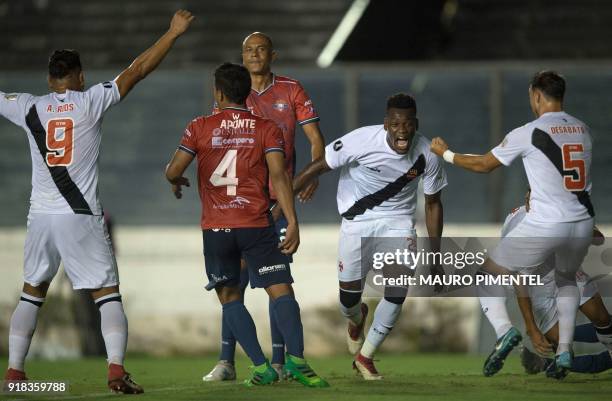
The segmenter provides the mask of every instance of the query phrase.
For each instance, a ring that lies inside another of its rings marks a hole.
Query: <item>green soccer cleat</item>
[[[248,387],[273,384],[274,382],[278,381],[278,375],[276,371],[270,364],[267,360],[264,364],[254,367],[253,372],[251,377],[243,382]]]
[[[483,367],[483,372],[484,376],[489,377],[500,371],[503,367],[504,361],[510,352],[519,344],[522,339],[520,332],[516,328],[512,327],[496,342],[495,348],[487,358]]]
[[[284,369],[288,378],[293,378],[305,386],[316,388],[320,388],[329,387],[329,383],[316,374],[308,364],[305,359],[295,357],[287,354]]]
[[[546,371],[546,376],[553,379],[561,380],[565,378],[568,374],[571,368],[572,364],[573,356],[571,352],[567,351],[555,356],[554,362],[550,364]]]

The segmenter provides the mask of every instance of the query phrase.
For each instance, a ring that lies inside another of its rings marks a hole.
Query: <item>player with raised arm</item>
[[[273,313],[287,348],[284,372],[306,386],[313,387],[327,387],[328,383],[315,374],[304,359],[304,339],[299,306],[293,294],[290,268],[284,255],[294,254],[299,244],[299,234],[290,179],[286,174],[284,155],[285,146],[282,132],[274,122],[254,115],[246,107],[246,100],[252,83],[246,67],[226,62],[216,69],[214,96],[220,110],[219,114],[194,119],[185,130],[180,145],[166,169],[166,176],[177,198],[182,198],[181,186],[190,184],[182,175],[197,155],[199,192],[202,203],[201,225],[203,232],[205,263],[209,284],[205,287],[209,290],[215,289],[222,306],[222,319],[255,365],[252,377],[245,382],[248,386],[270,384],[278,379],[278,374],[265,357],[259,344],[253,320],[243,303],[240,283],[241,257],[245,260],[250,273],[251,286],[265,289],[271,300]],[[288,222],[286,236],[280,244],[271,221],[267,183],[268,175],[276,189],[277,199]]]
[[[443,209],[441,199],[441,191],[447,184],[446,174],[438,157],[429,150],[430,141],[417,132],[418,125],[416,101],[410,96],[400,93],[388,98],[384,124],[359,128],[334,141],[325,148],[325,157],[310,163],[294,180],[294,190],[299,191],[312,179],[333,169],[341,168],[337,195],[338,209],[343,218],[340,232],[338,266],[340,310],[348,320],[347,341],[349,351],[356,355],[353,366],[366,380],[378,380],[382,379],[374,364],[373,356],[395,324],[400,314],[405,295],[385,288],[385,297],[378,303],[371,328],[364,340],[364,326],[368,310],[366,304],[361,302],[364,281],[369,270],[362,267],[361,237],[389,237],[400,238],[405,245],[416,240],[415,221],[418,182],[421,178],[424,186],[426,225],[430,238],[441,238],[443,226]]]
[[[531,190],[529,213],[507,236],[503,238],[485,263],[485,268],[494,274],[539,266],[553,254],[555,258],[555,280],[558,288],[556,303],[559,315],[559,341],[555,358],[555,369],[560,375],[572,367],[572,341],[580,295],[576,285],[576,274],[585,256],[592,237],[594,209],[590,201],[592,146],[588,125],[563,111],[563,100],[565,92],[565,79],[557,73],[552,71],[541,71],[532,78],[529,88],[529,98],[531,108],[537,119],[510,132],[500,144],[485,155],[455,154],[441,138],[433,138],[431,149],[447,161],[474,172],[487,173],[502,165],[508,166],[515,158],[522,157]],[[509,330],[511,336],[517,334]]]
[[[282,76],[275,75],[270,69],[276,55],[271,38],[264,33],[254,32],[246,37],[242,44],[242,62],[249,72],[251,79],[251,90],[246,100],[246,104],[250,111],[259,116],[270,119],[276,123],[282,131],[285,142],[285,159],[286,169],[290,177],[293,177],[296,162],[295,145],[296,126],[301,126],[311,146],[312,161],[324,155],[324,140],[319,128],[319,118],[315,110],[311,99],[297,80]],[[222,323],[221,353],[218,362],[211,372],[203,377],[204,381],[234,380],[236,376],[234,359],[236,340],[226,324]],[[272,345],[271,365],[281,374],[284,362],[285,344],[273,316],[271,304],[269,310]],[[282,240],[287,227],[287,221],[276,204],[276,197],[274,189],[270,182],[270,194],[276,232]],[[318,181],[314,180],[297,195],[302,202],[310,200],[318,185]],[[243,262],[241,273],[240,287],[244,293],[249,281],[248,272]],[[212,113],[218,112],[216,105]],[[288,256],[288,261],[292,263],[292,257]]]
[[[11,319],[9,335],[9,365],[5,377],[6,381],[27,380],[24,368],[24,362],[36,325],[38,312],[45,300],[48,288],[58,269],[61,260],[74,289],[89,289],[100,311],[102,332],[108,356],[108,386],[113,392],[128,393],[143,393],[142,387],[133,382],[123,365],[127,341],[127,321],[121,301],[117,266],[104,220],[102,207],[98,198],[98,165],[102,119],[106,111],[125,97],[139,81],[143,79],[158,66],[170,50],[177,38],[185,32],[194,18],[188,11],[180,10],[174,14],[167,32],[150,48],[135,59],[132,64],[113,80],[95,85],[86,91],[79,54],[73,50],[56,50],[50,57],[48,67],[48,82],[51,93],[44,96],[35,96],[24,93],[10,94],[0,93],[0,114],[25,130],[29,142],[32,161],[32,190],[25,245],[23,293]]]

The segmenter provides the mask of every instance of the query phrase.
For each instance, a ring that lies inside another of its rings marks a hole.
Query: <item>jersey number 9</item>
[[[74,139],[73,132],[74,124],[72,119],[68,118],[64,118],[60,119],[52,119],[48,121],[47,126],[46,144],[48,151],[46,154],[46,162],[48,166],[68,166],[72,163],[73,157],[73,149]]]

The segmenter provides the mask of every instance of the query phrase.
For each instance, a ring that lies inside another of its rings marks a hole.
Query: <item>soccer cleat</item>
[[[124,370],[123,366],[115,364],[110,364],[109,369],[108,386],[112,393],[133,394],[140,394],[144,392],[143,388],[141,386],[134,382],[130,374]]]
[[[222,381],[226,381],[235,380],[236,378],[235,366],[231,362],[224,360],[219,360],[213,369],[206,375],[201,379],[205,382]]]
[[[350,321],[348,322],[347,339],[347,343],[349,351],[352,355],[357,354],[361,348],[365,340],[364,332],[364,328],[366,320],[368,313],[368,307],[365,303],[361,303],[361,311],[362,319],[360,325],[355,325]]]
[[[9,390],[9,382],[23,381],[27,381],[28,379],[26,376],[25,372],[10,368],[8,368],[5,374],[3,386],[3,390],[8,392]]]
[[[546,371],[550,364],[551,364],[551,360],[542,357],[533,352],[526,347],[522,347],[520,355],[521,363],[527,374],[535,374]]]
[[[270,364],[267,360],[265,364],[254,368],[251,378],[244,381],[244,384],[248,387],[272,384],[280,379],[276,371]]]
[[[284,366],[284,370],[287,378],[292,378],[304,385],[308,387],[320,388],[329,387],[329,383],[315,373],[306,361],[305,359],[294,357],[288,354],[286,356],[286,362]]]
[[[495,374],[501,370],[504,364],[504,361],[508,355],[519,343],[523,339],[520,333],[516,328],[512,327],[496,342],[495,348],[487,358],[483,367],[483,372],[484,376],[489,377]]]
[[[561,380],[567,376],[571,368],[572,364],[573,356],[571,352],[567,351],[555,356],[554,362],[550,364],[546,370],[546,376],[553,379]]]
[[[5,376],[4,380],[7,381],[27,381],[28,379],[26,376],[25,372],[10,368],[8,368],[5,374]]]
[[[272,366],[272,368],[276,371],[278,376],[278,380],[276,381],[284,381],[288,379],[288,378],[285,371],[284,370],[284,365],[282,364],[278,364],[274,363],[270,365]]]
[[[377,370],[372,359],[364,357],[361,353],[358,353],[353,362],[353,369],[357,371],[365,380],[371,381],[378,380],[382,380],[383,377]]]

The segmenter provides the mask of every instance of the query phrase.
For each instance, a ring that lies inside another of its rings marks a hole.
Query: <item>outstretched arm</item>
[[[442,138],[436,137],[431,141],[431,148],[432,152],[441,157],[446,161],[473,172],[480,173],[489,173],[503,164],[490,152],[484,155],[462,154],[451,152],[448,146]]]
[[[182,199],[182,186],[190,186],[189,180],[185,177],[183,175],[185,171],[194,158],[192,154],[186,152],[179,149],[180,150],[176,150],[170,162],[166,167],[166,171],[165,172],[167,180],[172,184],[172,191],[177,199]]]
[[[143,79],[158,66],[168,53],[176,40],[180,36],[186,31],[195,17],[189,11],[183,10],[178,10],[172,18],[169,30],[152,46],[135,59],[127,69],[120,73],[115,80],[119,90],[122,99],[128,94],[137,83]]]
[[[265,154],[266,161],[268,168],[270,179],[275,190],[278,203],[280,206],[288,224],[285,239],[280,243],[281,252],[285,254],[292,254],[296,252],[299,245],[299,231],[296,212],[295,211],[293,195],[293,191],[290,180],[285,168],[285,162],[283,152],[272,151]]]
[[[326,161],[324,157],[318,158],[320,159],[315,160],[310,163],[294,178],[293,183],[293,190],[296,192],[300,192],[310,181],[331,170]]]
[[[324,140],[318,122],[314,122],[302,126],[302,127],[307,138],[311,145],[311,160],[316,160],[324,157],[325,151],[324,146]],[[298,193],[298,199],[303,202],[309,201],[313,196],[318,186],[318,179],[314,178]]]

